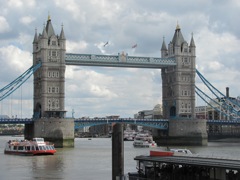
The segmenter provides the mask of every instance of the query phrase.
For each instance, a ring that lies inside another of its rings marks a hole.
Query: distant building
[[[157,106],[156,104],[152,110],[145,110],[139,111],[136,115],[135,113],[134,118],[139,119],[158,119],[163,118],[162,111],[162,106],[161,104],[157,104]]]
[[[209,104],[210,105],[202,106],[196,106],[195,109],[196,118],[200,119],[217,120],[232,120],[237,118],[235,114],[234,115],[233,112],[231,116],[226,116],[226,114],[231,114],[231,109],[232,108],[227,107],[227,105],[231,105],[236,111],[240,112],[240,109],[234,104],[240,104],[240,99],[238,98],[233,97],[229,97],[229,89],[227,86],[226,91],[226,97],[222,97],[218,99],[216,98],[208,102]]]
[[[0,115],[0,119],[8,119],[11,118],[7,115]]]
[[[207,117],[207,106],[196,106],[195,109],[195,114],[197,119],[206,119]]]

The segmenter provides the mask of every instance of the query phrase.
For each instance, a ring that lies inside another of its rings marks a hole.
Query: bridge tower
[[[33,42],[33,63],[34,65],[41,61],[42,65],[34,74],[34,108],[33,117],[35,120],[34,125],[26,127],[25,136],[29,138],[36,137],[43,137],[47,140],[54,142],[56,146],[60,147],[67,146],[74,146],[74,120],[65,118],[66,114],[65,107],[65,65],[66,39],[64,33],[63,26],[61,30],[60,35],[56,35],[52,24],[50,16],[48,16],[47,24],[43,29],[42,34],[37,35],[36,31]]]
[[[161,72],[162,78],[162,92],[163,114],[164,118],[169,119],[169,130],[167,140],[168,144],[180,144],[199,145],[203,145],[207,144],[206,121],[202,120],[197,120],[195,117],[195,90],[196,52],[196,48],[193,36],[193,34],[191,38],[190,45],[185,41],[183,35],[182,35],[180,26],[177,24],[174,35],[171,42],[168,45],[167,49],[164,38],[161,49],[161,54],[162,58],[176,58],[176,66],[163,67]]]

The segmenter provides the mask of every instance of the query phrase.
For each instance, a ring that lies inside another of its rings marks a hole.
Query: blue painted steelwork
[[[238,120],[240,117],[240,105],[237,99],[235,100],[226,96],[222,93],[209,82],[197,69],[196,71],[197,75],[199,76],[202,81],[212,93],[216,98],[217,99],[214,99],[210,98],[207,94],[202,91],[196,86],[195,87],[196,92],[198,96],[202,99],[210,106],[214,109],[222,114],[227,117],[232,117]],[[216,107],[211,104],[212,103],[208,103],[211,102],[204,99],[207,98],[216,105],[219,107]],[[218,94],[222,95],[221,96],[221,97],[217,95]],[[221,107],[221,109],[217,108],[220,107]]]
[[[221,110],[216,107],[215,107],[204,98],[204,96],[206,97],[216,104],[220,107],[222,105],[216,101],[215,100],[211,98],[197,87],[196,85],[195,87],[195,91],[198,96],[206,103],[211,107],[217,111],[222,113],[223,115],[227,117],[228,115],[229,117],[229,115],[223,112],[221,112]],[[203,95],[201,95],[202,93]]]
[[[11,94],[17,89],[28,79],[29,79],[32,74],[40,67],[41,67],[41,62],[40,62],[37,64],[32,66],[26,71],[21,75],[9,84],[4,87],[1,89],[0,90],[1,95],[0,97],[0,101],[1,101],[7,97]]]
[[[162,119],[137,119],[125,118],[115,119],[101,118],[99,119],[75,119],[75,129],[82,128],[88,126],[92,126],[105,124],[118,123],[134,124],[137,125],[146,126],[154,128],[167,130],[168,128],[168,120]]]
[[[76,119],[74,120],[75,124],[75,129],[82,128],[87,126],[91,126],[107,124],[114,123],[118,123],[133,124],[137,125],[146,126],[159,129],[167,130],[168,128],[168,123],[169,121],[165,119],[138,119],[126,118],[114,119],[102,118],[98,119],[94,118],[93,119],[89,118],[90,119]],[[33,118],[4,118],[0,119],[0,124],[33,124],[34,120]],[[207,120],[207,124],[211,124],[220,125],[224,124],[227,125],[240,125],[240,121],[222,120]]]
[[[207,124],[210,125],[235,125],[239,126],[240,125],[240,121],[230,120],[207,120]]]
[[[91,66],[95,66],[116,67],[123,67],[144,68],[154,68],[158,69],[163,67],[174,66],[176,65],[176,60],[173,58],[166,58],[146,57],[142,57],[128,56],[128,54],[124,54],[124,53],[116,55],[106,55],[86,54],[78,54],[66,53],[65,57],[65,61],[66,65],[72,65]]]
[[[0,119],[0,124],[33,124],[33,119],[31,118],[24,118],[26,119],[19,118],[15,118],[13,119]]]

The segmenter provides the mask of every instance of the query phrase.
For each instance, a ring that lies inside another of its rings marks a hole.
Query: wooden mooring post
[[[112,180],[121,180],[124,175],[124,151],[123,134],[123,128],[122,124],[118,123],[117,123],[113,126],[112,141]]]

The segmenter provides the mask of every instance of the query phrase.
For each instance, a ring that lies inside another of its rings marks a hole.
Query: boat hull
[[[41,151],[11,151],[5,150],[4,152],[5,154],[14,155],[22,155],[31,156],[46,155],[54,155],[56,152],[56,150],[52,150],[44,151],[45,150]]]
[[[174,152],[168,151],[150,151],[150,156],[173,156]]]

